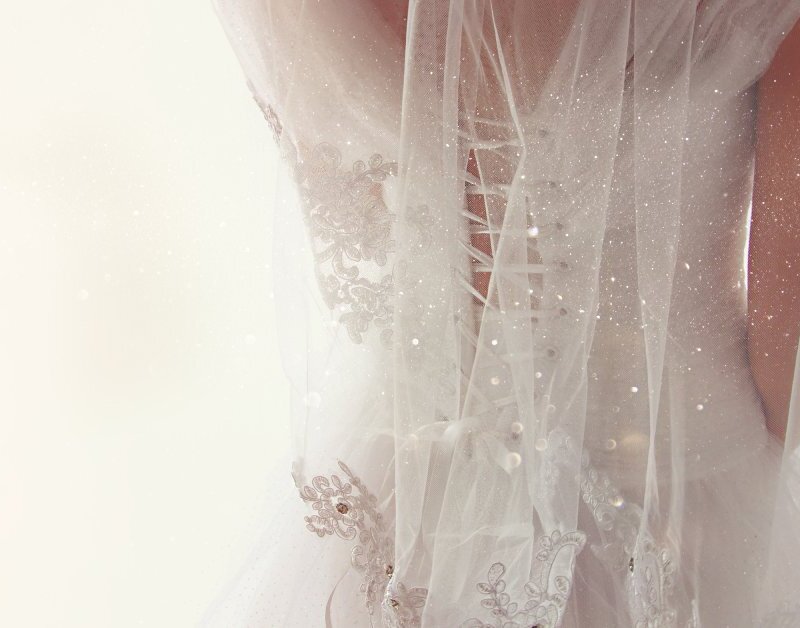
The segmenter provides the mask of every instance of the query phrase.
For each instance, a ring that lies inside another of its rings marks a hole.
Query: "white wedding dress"
[[[760,398],[748,368],[745,258],[753,175],[755,84],[800,13],[799,0],[411,0],[404,39],[368,0],[217,0],[217,9],[285,159],[285,175],[274,207],[283,357],[294,395],[292,471],[270,480],[273,520],[265,523],[264,542],[206,619],[211,626],[342,627],[779,627],[800,626],[800,395],[795,395],[785,444],[767,432]]]

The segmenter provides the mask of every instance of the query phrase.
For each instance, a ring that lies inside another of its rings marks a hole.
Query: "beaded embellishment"
[[[342,539],[355,542],[351,554],[351,565],[364,576],[361,588],[369,614],[373,614],[383,598],[386,585],[393,572],[394,542],[385,527],[381,513],[377,509],[377,500],[345,463],[339,461],[338,465],[344,474],[343,478],[335,474],[329,477],[315,476],[310,484],[300,490],[300,496],[316,513],[305,517],[306,528],[321,538],[335,535]]]

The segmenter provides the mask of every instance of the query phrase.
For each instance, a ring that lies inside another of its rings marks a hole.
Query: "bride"
[[[800,375],[795,372],[800,306],[800,0],[336,0],[217,0],[216,7],[286,164],[275,212],[284,362],[293,393],[291,470],[270,480],[273,520],[264,523],[264,539],[240,575],[207,615],[208,626],[547,628],[800,627]]]

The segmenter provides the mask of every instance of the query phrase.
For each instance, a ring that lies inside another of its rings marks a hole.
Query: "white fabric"
[[[209,616],[208,625],[231,626],[695,627],[800,626],[800,482],[797,394],[785,446],[765,430],[762,406],[747,363],[745,253],[752,182],[756,82],[800,12],[798,0],[632,0],[578,1],[411,0],[404,42],[369,1],[217,0],[217,9],[286,160],[285,185],[276,204],[285,361],[296,399],[293,417],[295,487],[287,505],[276,496],[276,521],[266,527],[264,547]],[[475,243],[488,236],[491,254]]]

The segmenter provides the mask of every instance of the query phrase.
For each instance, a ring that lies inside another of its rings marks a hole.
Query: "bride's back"
[[[451,2],[416,0],[405,14],[402,3],[328,2],[288,3],[264,0],[224,0],[222,11],[256,97],[274,127],[290,173],[277,217],[284,239],[285,287],[276,301],[307,326],[286,341],[287,364],[300,401],[295,411],[295,481],[308,508],[306,527],[321,537],[336,536],[351,543],[327,547],[316,566],[322,575],[315,603],[330,625],[366,625],[373,620],[399,626],[690,626],[755,625],[793,594],[792,561],[768,553],[787,540],[769,533],[781,452],[769,438],[747,366],[744,255],[752,183],[754,86],[800,8],[797,1],[715,1]],[[723,526],[743,554],[715,540]],[[295,213],[304,217],[305,240],[296,237]],[[353,598],[364,598],[367,614],[354,611]],[[284,626],[297,617],[287,600]],[[341,564],[352,542],[351,572]],[[295,261],[311,262],[312,272],[299,271]],[[800,556],[790,540],[787,555]]]

